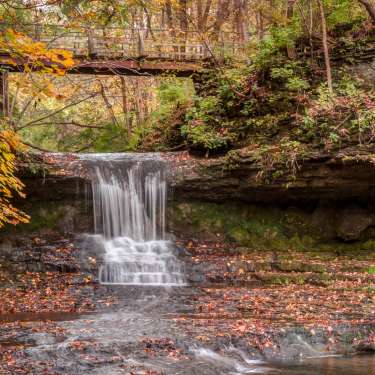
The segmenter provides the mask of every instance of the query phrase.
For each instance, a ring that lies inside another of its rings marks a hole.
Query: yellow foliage
[[[74,60],[71,52],[63,50],[53,49],[48,49],[45,43],[33,41],[30,37],[8,28],[6,31],[0,34],[0,52],[9,54],[14,59],[21,60],[24,65],[25,72],[29,72],[35,70],[41,70],[45,73],[64,75],[66,71],[74,66]]]
[[[22,150],[22,145],[17,135],[11,131],[7,130],[0,131],[0,228],[7,224],[12,224],[25,223],[29,221],[29,217],[24,213],[20,211],[11,205],[10,199],[17,195],[20,197],[25,197],[23,190],[24,186],[20,180],[14,175],[16,171],[15,158],[14,152]]]

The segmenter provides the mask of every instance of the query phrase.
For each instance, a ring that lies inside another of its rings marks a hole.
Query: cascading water
[[[113,154],[111,155],[93,155],[85,157],[92,183],[95,231],[97,235],[97,239],[105,250],[104,263],[99,270],[99,280],[102,284],[179,286],[185,284],[184,274],[181,265],[173,253],[173,244],[165,238],[165,228],[166,202],[167,195],[166,166],[162,161],[134,155]]]

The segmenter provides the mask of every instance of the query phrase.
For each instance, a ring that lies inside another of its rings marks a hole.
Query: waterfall
[[[167,190],[166,163],[161,161],[133,154],[113,154],[109,155],[95,154],[82,157],[89,172],[92,185],[93,197],[93,210],[95,231],[105,251],[104,261],[99,270],[99,281],[103,284],[138,285],[162,285],[167,286],[184,285],[185,281],[182,266],[174,255],[173,243],[167,240],[165,235]]]

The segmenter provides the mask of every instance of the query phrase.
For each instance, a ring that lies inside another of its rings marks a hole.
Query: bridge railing
[[[79,28],[50,25],[37,25],[23,25],[19,31],[24,32],[35,40],[44,42],[51,48],[70,50],[75,57],[91,57],[107,59],[124,58],[131,58],[138,59],[142,58],[163,60],[184,61],[200,61],[214,56],[219,57],[226,55],[232,55],[239,56],[244,53],[244,46],[236,33],[229,33],[223,32],[214,37],[208,38],[197,32],[176,30],[157,30],[118,28]],[[0,24],[0,28],[10,27],[4,24]]]

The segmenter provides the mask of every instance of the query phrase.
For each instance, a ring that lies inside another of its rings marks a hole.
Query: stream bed
[[[93,231],[89,233],[34,234],[24,239],[16,234],[0,243],[0,375],[11,375],[185,375],[216,375],[267,374],[300,375],[318,374],[335,375],[375,375],[375,356],[354,354],[375,352],[375,275],[366,271],[372,268],[373,257],[352,258],[289,251],[282,254],[254,249],[241,249],[219,237],[214,241],[174,237],[167,233],[168,164],[155,155],[111,154],[80,155],[72,164],[74,168],[83,170],[91,187]]]
[[[292,334],[281,350],[282,355],[268,358],[247,346],[245,341],[224,335],[208,340],[199,335],[202,331],[193,319],[190,319],[188,327],[180,323],[193,308],[191,302],[205,291],[196,287],[164,288],[120,286],[103,286],[96,289],[97,299],[102,298],[103,293],[114,296],[117,301],[116,307],[105,307],[88,315],[61,314],[16,316],[19,320],[17,326],[12,326],[13,338],[0,341],[1,347],[15,350],[14,360],[18,363],[17,370],[0,372],[2,374],[58,374],[75,375],[86,374],[109,375],[125,374],[206,375],[258,374],[303,375],[323,374],[328,375],[375,375],[375,356],[368,355],[346,356],[339,356],[319,351],[318,345],[313,346],[296,333]],[[223,317],[217,316],[208,322],[218,333],[223,327]]]

